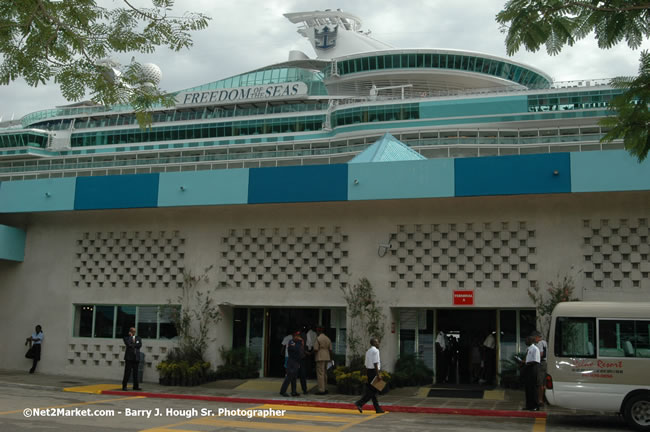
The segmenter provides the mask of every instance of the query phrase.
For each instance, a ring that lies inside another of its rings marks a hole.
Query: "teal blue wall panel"
[[[526,96],[511,96],[509,97],[493,97],[469,99],[462,99],[438,101],[424,102],[420,103],[420,119],[433,118],[438,118],[461,117],[485,115],[524,113],[528,112],[528,100]]]
[[[23,230],[3,225],[0,225],[0,259],[23,262],[24,258],[26,234]]]
[[[249,169],[230,169],[228,170],[200,171],[194,172],[160,173],[160,179],[158,201],[159,207],[175,206],[216,205],[235,204],[246,204],[248,200],[248,185]]]
[[[111,176],[81,177],[77,178],[75,201],[75,210],[111,209],[128,208],[148,208],[157,206],[158,194],[159,174],[122,175]]]
[[[444,197],[454,197],[454,159],[432,159],[434,160],[385,162],[350,164],[348,172],[348,200],[394,199]]]
[[[347,188],[348,166],[339,164],[331,165],[295,166],[269,168],[250,168],[249,185],[249,203],[273,203],[343,201],[347,200]]]
[[[568,152],[547,154],[472,158],[455,159],[455,196],[462,196],[503,195],[556,193],[566,193],[571,192],[571,183],[570,160]]]
[[[0,213],[54,211],[73,210],[74,206],[76,178],[58,178],[56,179],[44,179],[3,182],[0,188]]]
[[[625,150],[615,151],[595,151],[576,153],[571,153],[571,192],[592,192],[638,190],[650,190],[650,160],[647,159],[641,164]]]

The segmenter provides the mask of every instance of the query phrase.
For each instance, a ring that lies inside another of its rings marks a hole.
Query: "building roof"
[[[398,161],[425,160],[426,158],[417,152],[413,150],[389,133],[385,133],[382,137],[369,147],[348,162],[349,163],[385,162]]]

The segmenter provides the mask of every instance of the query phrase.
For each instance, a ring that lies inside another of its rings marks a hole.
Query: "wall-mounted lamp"
[[[554,176],[558,176],[559,175],[559,171],[558,170],[554,170],[553,173]]]
[[[47,197],[47,198],[51,197],[51,193],[47,192],[45,192],[45,197]]]
[[[186,191],[186,188],[184,186],[180,186],[180,190],[182,191]]]

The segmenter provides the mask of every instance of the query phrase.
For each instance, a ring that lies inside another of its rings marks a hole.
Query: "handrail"
[[[159,166],[256,159],[265,160],[272,159],[335,155],[361,152],[373,143],[360,144],[337,147],[277,151],[251,152],[234,152],[223,154],[208,154],[188,156],[149,158],[139,158],[123,160],[113,160],[90,162],[66,163],[66,159],[61,159],[59,163],[38,165],[31,161],[20,166],[16,166],[16,161],[4,166],[0,166],[0,173],[20,173],[27,174],[48,171],[58,171],[117,168],[131,168],[135,166]],[[522,149],[546,146],[550,152],[551,147],[571,144],[598,143],[605,133],[594,133],[592,134],[562,135],[527,137],[459,137],[428,138],[404,141],[408,146],[417,150],[434,147],[441,148],[469,148],[477,146],[485,147],[517,148]]]

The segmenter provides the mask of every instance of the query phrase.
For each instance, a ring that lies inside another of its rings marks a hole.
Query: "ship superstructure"
[[[22,118],[19,125],[6,125],[0,132],[0,181],[68,176],[125,174],[246,167],[343,163],[351,159],[388,132],[427,158],[602,149],[599,140],[605,133],[597,121],[608,114],[608,103],[618,92],[601,79],[554,83],[548,75],[535,68],[492,55],[467,51],[440,49],[395,49],[369,36],[356,16],[337,10],[285,14],[290,21],[300,25],[298,33],[310,40],[317,57],[293,50],[286,61],[176,92],[176,106],[154,110],[152,128],[140,129],[129,106],[105,107],[90,103],[81,103],[32,113]]]

